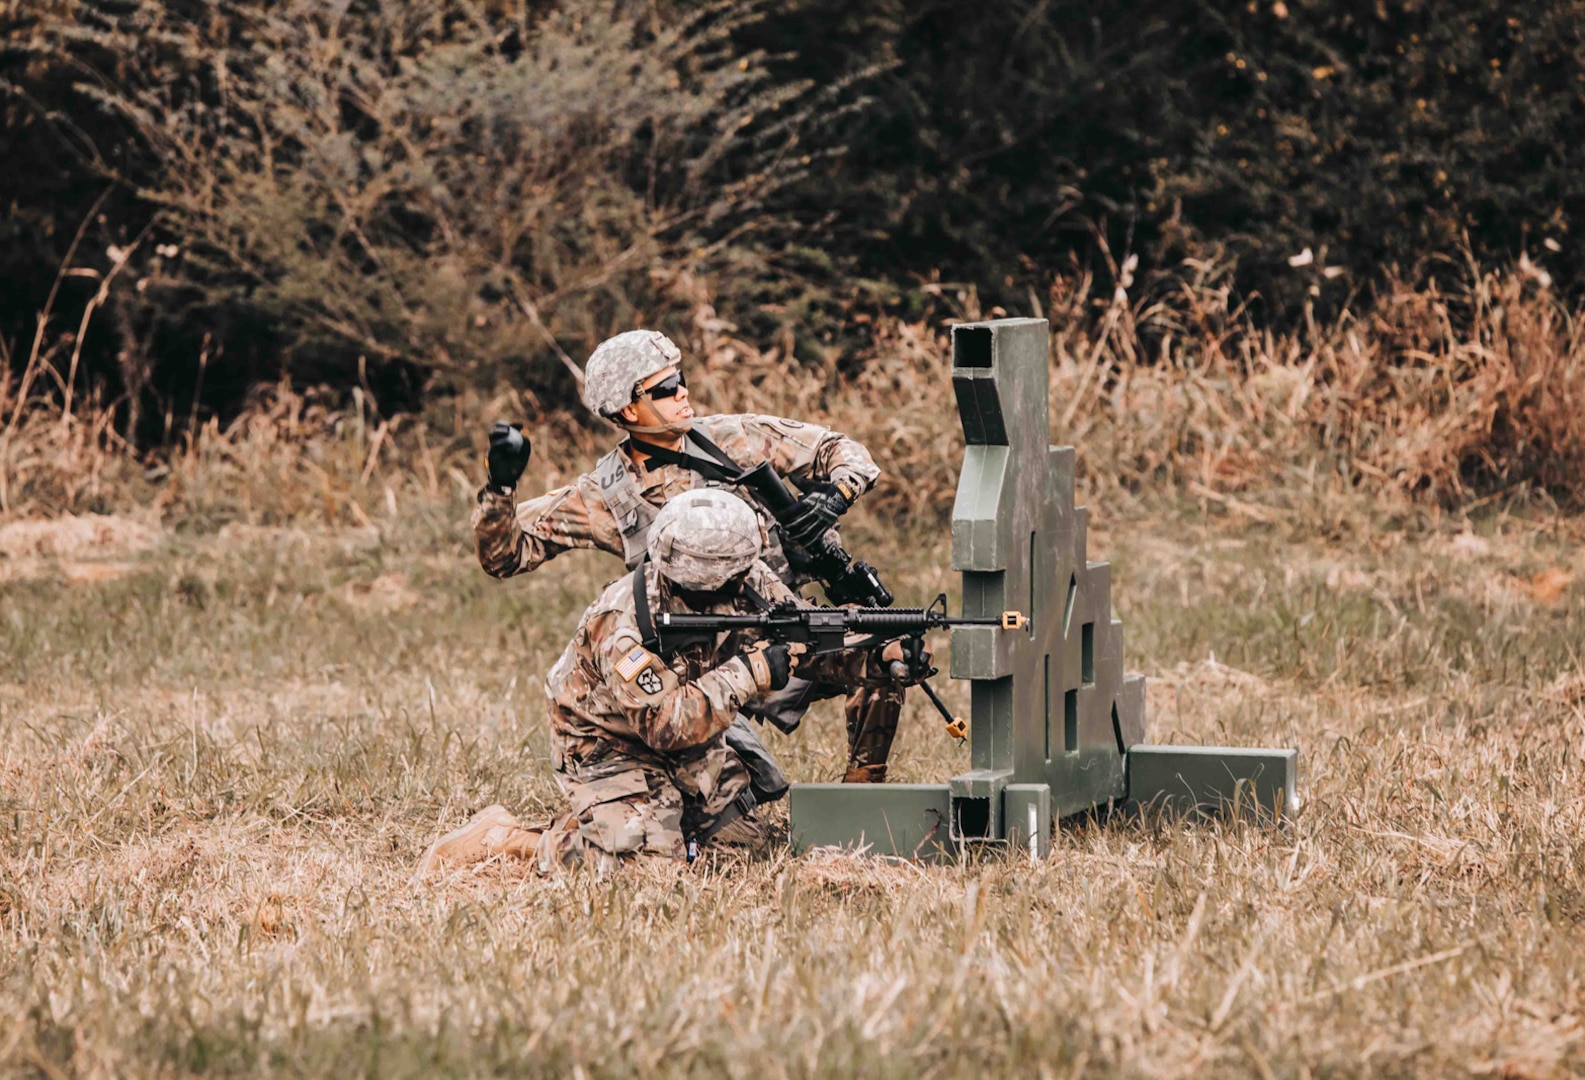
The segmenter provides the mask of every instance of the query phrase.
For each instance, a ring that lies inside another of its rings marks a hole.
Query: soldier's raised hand
[[[531,442],[522,432],[519,424],[497,421],[489,431],[487,460],[490,486],[500,493],[515,488],[531,457]]]

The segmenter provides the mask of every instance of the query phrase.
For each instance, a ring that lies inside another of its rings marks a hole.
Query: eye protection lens
[[[654,400],[672,398],[676,396],[680,388],[686,387],[686,380],[684,374],[679,370],[649,388],[639,391],[638,396],[646,396]]]

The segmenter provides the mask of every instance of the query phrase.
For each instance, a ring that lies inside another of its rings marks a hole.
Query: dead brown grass
[[[1585,495],[1585,348],[1579,312],[1569,309],[1532,266],[1492,273],[1467,268],[1457,289],[1395,287],[1359,310],[1285,336],[1260,331],[1231,305],[1224,267],[1190,262],[1178,287],[1168,295],[1134,296],[1131,267],[1117,267],[1109,287],[1089,276],[1057,280],[1043,303],[1031,295],[1031,310],[1052,318],[1052,439],[1080,446],[1081,490],[1089,503],[1111,509],[1188,495],[1220,513],[1262,522],[1330,514],[1338,501],[1366,501],[1433,515],[1495,498],[1536,496],[1572,507]],[[383,510],[474,486],[484,427],[496,416],[527,417],[540,447],[531,479],[554,483],[585,468],[609,434],[578,417],[544,410],[532,393],[462,394],[415,416],[387,416],[359,389],[343,401],[323,391],[263,386],[238,419],[197,425],[171,451],[139,456],[115,434],[114,409],[89,405],[63,415],[60,400],[22,391],[52,383],[32,369],[52,370],[45,356],[20,380],[0,385],[0,513],[144,509],[165,520],[272,522],[308,520],[366,525]],[[705,409],[823,417],[866,440],[887,466],[876,500],[893,518],[942,521],[955,488],[962,443],[945,368],[951,322],[1002,314],[982,311],[972,289],[936,288],[939,307],[920,322],[874,321],[870,355],[855,359],[832,353],[815,365],[790,358],[786,343],[750,343],[715,313],[708,284],[681,274],[662,290],[692,310],[691,362],[696,397]]]
[[[129,558],[133,571],[106,581],[11,580],[0,593],[0,956],[0,1071],[45,1075],[711,1075],[1564,1076],[1583,1069],[1585,800],[1576,791],[1585,720],[1575,644],[1585,629],[1585,592],[1573,581],[1553,600],[1516,586],[1550,570],[1585,573],[1578,537],[1511,518],[1339,549],[1313,537],[1186,517],[1113,521],[1091,550],[1112,555],[1131,666],[1147,672],[1156,739],[1298,745],[1303,758],[1303,812],[1290,832],[1152,822],[1078,823],[1059,834],[1052,859],[1037,866],[1000,855],[935,869],[824,853],[543,879],[498,862],[416,889],[406,882],[414,859],[436,832],[494,800],[537,814],[557,805],[538,681],[609,564],[570,555],[555,573],[501,585],[482,578],[456,531],[414,534],[411,507],[362,526],[307,523],[174,532]],[[938,779],[963,767],[964,755],[917,702],[909,706],[895,762],[900,781]],[[792,739],[769,736],[797,779],[831,778],[841,766],[840,718],[826,709]],[[942,542],[920,533],[877,552],[910,596],[944,579]]]
[[[1585,743],[1585,549],[1579,524],[1537,500],[1492,499],[1517,482],[1567,497],[1578,450],[1579,345],[1573,315],[1522,273],[1482,277],[1463,301],[1431,295],[1259,346],[1224,307],[1131,300],[1082,280],[1052,293],[1055,437],[1079,444],[1085,496],[1097,509],[1091,557],[1111,556],[1130,667],[1146,672],[1154,739],[1298,746],[1305,808],[1291,832],[1151,821],[1068,827],[1043,865],[999,856],[933,869],[820,853],[542,880],[497,863],[415,890],[406,875],[435,832],[496,800],[532,815],[557,806],[538,682],[613,563],[571,555],[552,573],[499,585],[476,571],[463,525],[480,472],[483,422],[496,415],[537,415],[529,486],[552,485],[587,466],[604,436],[515,396],[455,398],[418,417],[383,417],[370,401],[272,386],[233,424],[207,423],[169,454],[142,457],[117,442],[105,418],[7,398],[0,459],[0,1071],[25,1075],[697,1075],[1564,1076],[1585,1070],[1585,893],[1579,746]],[[852,514],[855,543],[906,597],[950,585],[939,521],[951,499],[959,451],[939,323],[882,323],[871,363],[807,368],[743,340],[696,294],[695,380],[703,406],[826,416],[871,444],[889,480]],[[895,758],[897,780],[937,780],[962,768],[962,753],[914,701]],[[796,779],[828,779],[841,768],[840,720],[830,709],[775,746]],[[975,317],[973,292],[943,289],[942,303]]]

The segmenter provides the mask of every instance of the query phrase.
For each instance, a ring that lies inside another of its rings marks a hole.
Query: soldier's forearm
[[[487,487],[480,492],[472,522],[476,553],[482,568],[493,577],[503,578],[519,572],[519,548],[523,535],[516,519],[516,508],[512,494],[500,492]]]
[[[852,687],[863,684],[881,681],[881,676],[870,664],[867,650],[843,650],[836,652],[819,654],[802,658],[795,672],[796,677],[812,681],[837,683]]]
[[[758,692],[747,663],[739,658],[734,658],[689,683],[680,684],[649,710],[651,720],[645,733],[645,742],[657,751],[666,752],[688,749],[709,742],[730,727],[740,708]]]
[[[481,491],[473,519],[476,552],[482,568],[493,577],[504,578],[534,571],[548,561],[574,545],[555,543],[535,534],[533,528],[538,516],[551,511],[559,498],[561,492],[553,492],[520,506],[515,503],[515,492],[501,493],[487,487]]]
[[[472,516],[476,553],[481,566],[491,577],[504,578],[534,569],[545,560],[545,554],[534,552],[518,521],[513,494],[499,492],[486,488],[480,493],[478,506]]]
[[[830,473],[830,482],[839,488],[850,503],[855,501],[873,486],[873,479],[848,466],[839,466]]]
[[[815,454],[814,471],[816,476],[842,488],[851,501],[869,490],[881,474],[864,445],[844,435],[833,432],[820,446]]]

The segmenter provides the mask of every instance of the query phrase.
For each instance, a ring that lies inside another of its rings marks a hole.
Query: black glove
[[[791,509],[782,527],[786,536],[801,547],[811,549],[850,507],[850,502],[834,487],[822,487],[810,492],[798,500]]]
[[[489,446],[487,458],[490,487],[502,493],[515,487],[530,460],[532,443],[522,434],[520,425],[499,421],[492,426],[489,435]]]
[[[757,687],[763,692],[781,690],[788,684],[794,665],[790,644],[778,642],[753,646],[743,654]]]
[[[900,641],[903,658],[899,660],[888,660],[883,656],[889,644],[876,645],[870,650],[873,667],[886,677],[904,685],[914,685],[929,678],[938,672],[933,665],[933,657],[922,637],[908,637]]]

